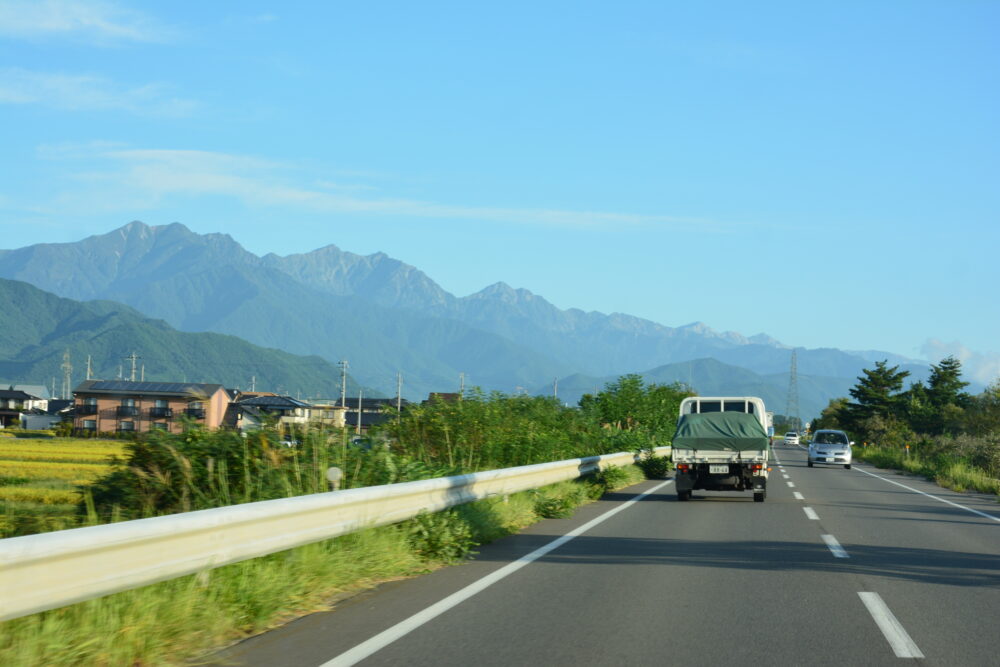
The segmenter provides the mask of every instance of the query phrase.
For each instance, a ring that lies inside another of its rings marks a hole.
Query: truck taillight
[[[689,464],[688,464],[680,463],[682,464],[677,464],[677,470],[681,472],[687,472],[690,468]]]
[[[758,463],[753,463],[755,464],[751,464],[751,469],[755,471],[759,471],[763,469],[763,465]]]

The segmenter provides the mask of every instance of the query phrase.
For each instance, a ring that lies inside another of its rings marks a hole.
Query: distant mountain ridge
[[[42,244],[0,252],[0,276],[31,283],[60,295],[78,299],[110,299],[124,303],[183,330],[229,332],[259,345],[278,347],[297,354],[316,354],[330,361],[347,359],[362,382],[393,389],[396,370],[404,373],[404,392],[409,398],[457,388],[459,373],[465,373],[470,384],[506,391],[535,386],[577,373],[601,378],[707,357],[763,375],[788,374],[791,348],[764,334],[747,337],[734,332],[717,332],[700,322],[674,328],[625,314],[561,310],[534,293],[498,282],[464,298],[449,294],[419,269],[380,253],[362,257],[329,245],[304,254],[256,256],[226,234],[197,234],[178,223],[155,227],[135,221],[114,231],[74,243]],[[797,348],[800,374],[854,379],[869,362],[868,354]]]

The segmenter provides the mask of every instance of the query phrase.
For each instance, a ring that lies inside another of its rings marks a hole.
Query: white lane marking
[[[860,468],[854,467],[853,469],[863,473],[901,487],[922,495],[973,513],[983,517],[1000,523],[1000,518],[962,505],[948,500],[916,489],[900,483],[872,473]]]
[[[783,478],[785,479],[789,479],[790,478],[789,475],[785,474],[783,474]]]
[[[849,556],[844,548],[839,543],[833,535],[824,534],[821,537],[836,558],[848,558]]]
[[[924,658],[923,654],[909,635],[879,595],[874,592],[858,592],[859,596],[892,648],[896,656],[902,658]]]
[[[608,511],[562,536],[456,592],[321,665],[320,667],[348,667],[361,661],[440,615],[543,556],[596,526],[663,487],[674,481],[667,480],[615,508]]]
[[[789,481],[785,483],[787,484],[789,488],[795,488],[795,484],[793,482]]]
[[[807,517],[812,520],[819,520],[817,513],[810,507],[802,507]]]
[[[799,492],[795,491],[794,494],[795,499],[800,500],[804,500],[804,496]]]

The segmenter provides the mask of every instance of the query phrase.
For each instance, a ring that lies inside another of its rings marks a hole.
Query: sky
[[[528,289],[562,308],[628,313],[675,327],[699,320],[718,330],[768,334],[791,346],[887,351],[933,362],[954,353],[980,383],[1000,375],[1000,96],[1000,3],[990,1],[682,2],[207,2],[135,3],[76,0],[0,0],[0,248],[79,240],[139,220],[154,226],[179,221],[197,233],[226,232],[253,253],[297,254],[330,244],[363,255],[381,251],[418,268],[460,297],[499,281]]]

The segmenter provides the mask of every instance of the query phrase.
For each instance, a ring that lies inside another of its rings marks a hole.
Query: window
[[[157,430],[166,431],[168,428],[168,424],[161,422],[154,422],[150,424],[151,430]]]
[[[194,410],[202,410],[203,408],[203,403],[199,401],[193,401],[188,404],[188,408]]]
[[[156,399],[154,405],[157,408],[164,408],[168,407],[168,401],[164,399]]]
[[[88,430],[96,431],[97,427],[97,423],[96,420],[84,420],[82,424],[83,429]]]
[[[132,421],[122,421],[119,425],[119,431],[128,432],[135,431],[135,423]]]
[[[123,398],[121,401],[121,406],[126,407],[135,407],[135,398]]]
[[[96,406],[97,404],[97,398],[95,397],[86,397],[84,400],[84,405],[91,406]]]
[[[703,413],[718,412],[722,410],[721,401],[699,401],[699,412]]]

